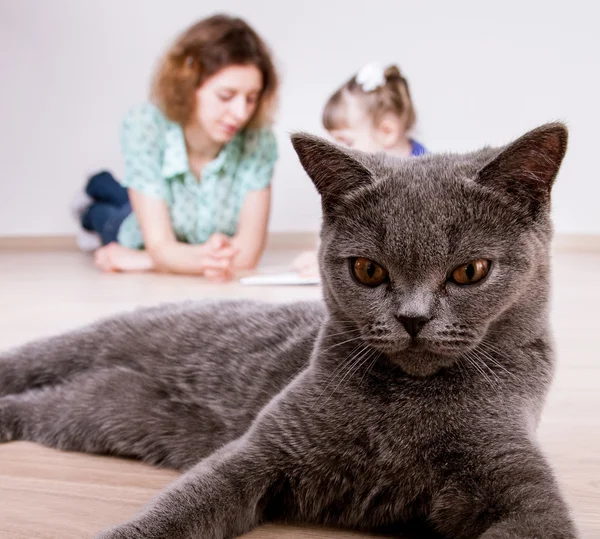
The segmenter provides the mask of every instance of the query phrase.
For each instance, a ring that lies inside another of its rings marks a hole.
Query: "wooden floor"
[[[560,253],[555,256],[553,318],[559,361],[558,373],[539,432],[541,443],[556,471],[584,539],[600,539],[600,253]],[[238,284],[210,285],[197,278],[144,275],[100,275],[93,267],[89,258],[77,252],[34,252],[2,251],[0,255],[0,350],[36,337],[53,334],[119,311],[157,302],[208,297],[240,297],[268,299],[274,301],[317,298],[321,295],[318,287],[286,287],[278,288],[244,287]],[[60,452],[17,441],[0,446],[0,539],[79,539],[91,537],[102,528],[132,516],[148,499],[178,475],[172,472],[154,469],[136,462],[103,457]],[[256,538],[327,537],[354,537],[352,533],[271,526],[259,529],[247,536]],[[275,263],[291,259],[292,253],[271,255],[266,262]]]

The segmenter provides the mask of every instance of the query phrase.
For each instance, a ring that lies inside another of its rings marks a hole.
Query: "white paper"
[[[240,279],[240,283],[244,285],[265,286],[277,286],[300,285],[313,285],[320,284],[320,280],[318,276],[312,277],[304,277],[295,272],[284,272],[282,273],[271,273],[261,274],[245,277]]]

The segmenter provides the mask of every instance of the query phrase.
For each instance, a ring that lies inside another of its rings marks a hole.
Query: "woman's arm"
[[[250,191],[245,196],[240,213],[238,225],[236,233],[232,240],[232,245],[238,250],[233,260],[233,268],[238,269],[254,269],[258,263],[265,247],[270,210],[271,196],[271,187],[269,186],[263,189]]]
[[[129,189],[129,195],[131,203],[141,229],[146,250],[153,263],[153,269],[158,271],[201,275],[210,268],[211,277],[219,278],[214,272],[221,273],[221,277],[231,274],[232,263],[236,250],[225,236],[220,235],[201,245],[191,245],[183,243],[177,241],[171,223],[168,206],[163,200],[142,194],[133,189]]]

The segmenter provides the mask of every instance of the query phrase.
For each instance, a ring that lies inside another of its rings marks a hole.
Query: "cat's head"
[[[363,339],[411,374],[425,377],[450,364],[482,342],[515,341],[534,338],[546,329],[549,274],[550,214],[550,192],[567,147],[567,129],[557,122],[533,130],[504,148],[489,148],[467,155],[433,155],[416,158],[402,158],[347,150],[311,135],[297,134],[291,137],[295,150],[322,197],[323,221],[321,236],[320,265],[325,299],[332,317],[357,326]]]

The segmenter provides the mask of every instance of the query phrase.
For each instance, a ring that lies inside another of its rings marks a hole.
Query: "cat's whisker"
[[[463,356],[468,360],[470,365],[477,370],[490,386],[493,389],[497,390],[497,386],[494,383],[485,372],[479,363],[479,359],[475,356],[473,356],[468,350]]]
[[[489,385],[493,388],[494,388],[494,386],[491,380],[485,375],[477,364],[477,362],[470,357],[471,356],[465,354],[464,358],[465,358],[470,367],[478,371],[479,374],[483,376],[483,377]]]
[[[347,370],[329,396],[323,404],[324,405],[328,402],[335,393],[342,383],[347,379],[349,375],[359,370],[362,365],[366,364],[368,360],[372,357],[374,351],[372,348],[368,353],[356,360]]]
[[[335,324],[335,329],[340,329],[345,330],[341,332],[343,334],[346,329],[347,330],[351,331],[353,330],[357,331],[359,330],[356,324],[356,323],[348,321],[349,322],[343,321],[336,321]],[[337,334],[335,333],[329,333],[327,330],[324,334],[328,336],[335,335]]]
[[[361,342],[355,346],[348,355],[337,367],[328,379],[328,384],[330,383],[331,379],[336,377],[340,372],[344,370],[347,365],[351,362],[366,349],[366,344],[363,342]]]
[[[479,355],[475,354],[479,361],[479,364],[483,366],[481,367],[487,370],[494,380],[496,380],[499,386],[504,386],[504,382],[497,372],[492,369],[485,360],[485,357],[477,356]]]
[[[516,378],[516,374],[507,369],[496,360],[492,356],[491,354],[495,354],[509,361],[512,360],[506,353],[490,344],[484,341],[483,340],[480,344],[482,351],[487,350],[488,352],[487,356],[489,357],[490,361],[510,375],[514,378]]]
[[[500,355],[508,358],[505,354],[505,352],[496,346],[489,342],[484,339],[479,344],[479,346],[482,346]]]
[[[484,358],[485,358],[489,361],[495,366],[514,378],[516,377],[514,373],[511,372],[507,369],[495,359],[491,354],[495,352],[491,349],[486,352],[486,346],[481,342],[478,352],[482,354]]]
[[[328,339],[332,337],[340,336],[343,335],[347,335],[353,333],[360,333],[360,331],[356,328],[354,329],[350,329],[350,330],[337,333],[329,334],[328,332],[327,337]]]
[[[348,343],[357,341],[358,340],[362,340],[362,337],[359,333],[359,335],[355,337],[332,345],[325,348],[321,349],[321,353],[325,352],[329,352],[333,349]]]
[[[356,328],[357,330],[357,326],[356,322],[350,321],[342,321],[336,320],[335,322],[335,326],[339,326],[342,328]]]
[[[497,382],[499,386],[505,386],[504,382],[496,372],[491,368],[490,367],[485,360],[485,358],[482,358],[478,356],[478,358],[480,361],[480,365],[482,365],[485,370],[487,370],[493,379]]]
[[[493,357],[494,353],[501,357],[506,359],[510,361],[510,358],[509,358],[498,351],[494,351],[490,351],[486,352],[487,357],[489,357],[490,361],[495,365],[514,379],[518,379],[518,375],[513,372],[500,363],[497,359]],[[484,352],[484,350],[481,351]]]
[[[371,370],[377,361],[380,357],[381,353],[379,351],[375,350],[375,356],[363,374],[359,382],[359,385],[361,385],[363,380],[366,376]]]
[[[340,364],[328,378],[323,388],[319,394],[316,398],[311,408],[311,409],[318,403],[320,399],[327,389],[339,374],[341,374],[347,366],[349,362],[352,363],[355,359],[357,357],[365,351],[367,347],[366,343],[362,342],[362,343],[356,346],[350,353],[346,359],[342,362]]]
[[[331,396],[337,389],[341,383],[353,369],[359,365],[363,361],[365,357],[365,353],[368,349],[368,345],[365,345],[350,359],[346,361],[342,364],[340,369],[337,369],[334,377],[327,385],[324,389],[327,389],[331,383],[341,376],[341,380],[334,389],[328,400]]]

